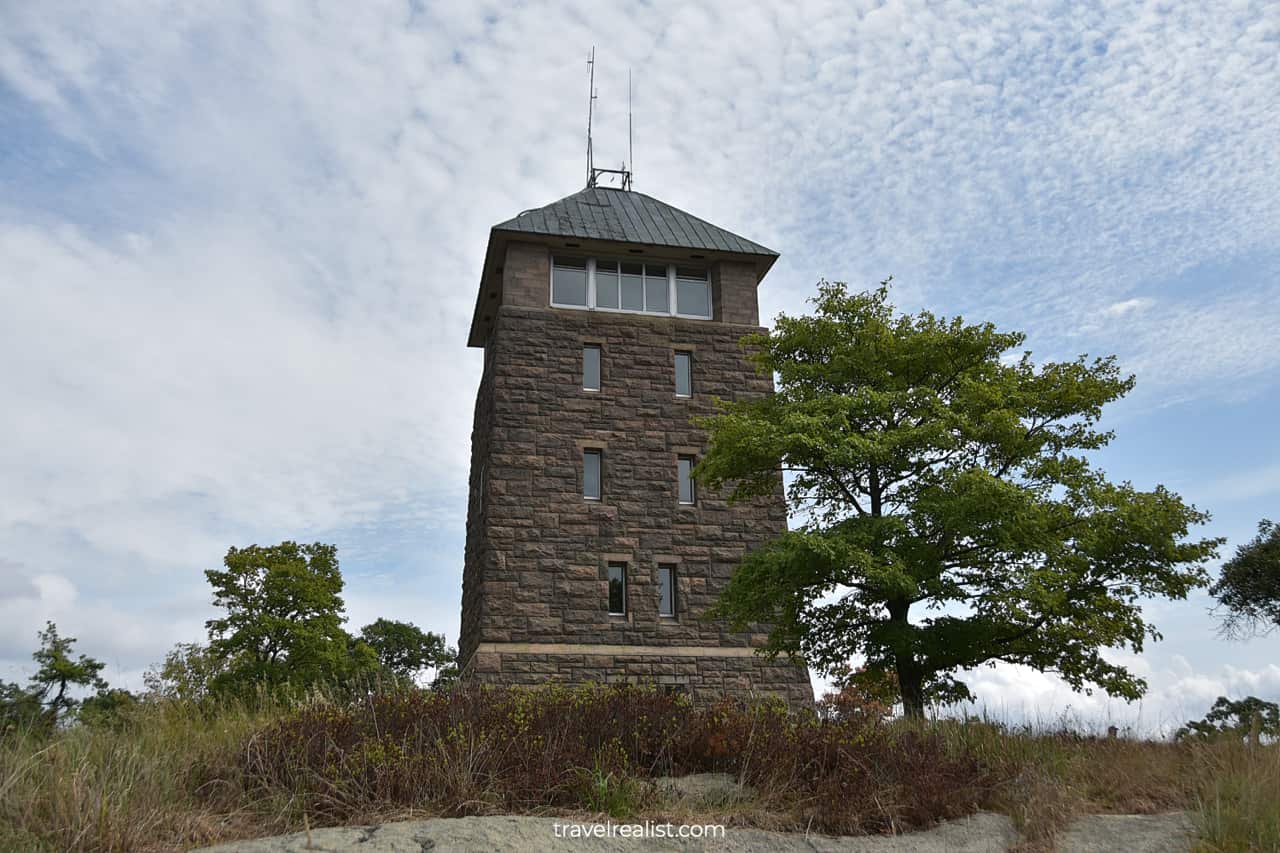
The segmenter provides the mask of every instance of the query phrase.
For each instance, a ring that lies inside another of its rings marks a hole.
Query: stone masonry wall
[[[470,675],[487,681],[524,684],[559,681],[642,679],[681,685],[696,697],[756,691],[777,694],[796,704],[813,701],[806,669],[784,660],[768,661],[757,656],[690,656],[689,647],[729,647],[743,651],[763,644],[768,626],[757,625],[742,633],[698,618],[716,599],[745,553],[787,528],[781,480],[775,496],[730,506],[707,488],[699,488],[695,507],[678,504],[677,457],[702,453],[707,436],[690,418],[713,413],[713,398],[735,399],[771,393],[771,377],[758,375],[744,357],[738,339],[755,330],[753,279],[750,325],[508,304],[498,307],[476,406],[460,656]],[[536,286],[546,301],[547,254],[545,250],[508,255],[504,277],[533,301]],[[642,646],[645,656],[494,651],[488,644],[582,644]],[[603,500],[582,498],[582,452],[585,446],[603,450]],[[609,562],[628,563],[627,615],[609,616],[607,570]],[[674,618],[658,616],[658,565],[676,565],[678,613]],[[601,391],[582,390],[582,347],[589,343],[602,347]],[[693,353],[693,397],[675,396],[674,355],[678,350]],[[662,646],[683,648],[680,654],[660,655]],[[717,317],[735,313],[717,306]]]
[[[806,668],[780,659],[772,661],[757,656],[724,658],[653,655],[635,656],[600,654],[503,653],[481,654],[473,675],[484,682],[526,686],[537,686],[549,683],[650,683],[662,688],[675,687],[697,702],[712,702],[725,696],[771,696],[780,698],[796,708],[812,706],[813,696]]]

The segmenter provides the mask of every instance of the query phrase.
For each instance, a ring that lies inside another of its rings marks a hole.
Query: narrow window
[[[626,615],[626,564],[610,562],[608,566],[608,606],[610,615]]]
[[[586,307],[588,303],[588,292],[587,261],[579,259],[569,259],[556,257],[553,261],[552,276],[552,304]]]
[[[640,312],[644,310],[644,286],[643,275],[644,265],[637,263],[620,263],[621,277],[621,306],[623,310]]]
[[[602,464],[602,451],[598,449],[584,449],[583,454],[583,495],[586,500],[601,500]]]
[[[592,344],[588,344],[583,346],[583,381],[582,386],[584,390],[599,391],[601,379],[601,346]]]
[[[692,368],[692,354],[688,352],[675,352],[675,392],[677,397],[692,397],[692,382],[691,378]]]
[[[694,481],[692,475],[692,469],[695,463],[694,456],[680,456],[678,460],[679,504],[691,505],[695,504],[696,498]]]
[[[702,318],[711,318],[710,284],[705,270],[681,267],[676,269],[676,314]]]
[[[658,611],[660,616],[672,617],[676,615],[676,592],[675,573],[676,569],[674,565],[658,565],[659,604]]]
[[[645,264],[645,308],[646,312],[669,314],[669,282],[666,265]]]
[[[617,262],[607,261],[597,261],[595,275],[596,297],[596,307],[611,309],[616,309],[620,308],[619,293],[619,279]]]

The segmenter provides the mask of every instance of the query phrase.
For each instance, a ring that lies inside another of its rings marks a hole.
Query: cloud
[[[1216,503],[1241,502],[1280,493],[1280,464],[1260,464],[1247,470],[1230,473],[1206,484],[1196,493],[1199,499]]]
[[[1167,667],[1153,668],[1147,659],[1125,660],[1131,670],[1148,681],[1149,689],[1140,702],[1128,703],[1095,690],[1092,694],[1076,693],[1057,676],[998,662],[994,667],[972,670],[963,678],[979,698],[977,705],[953,709],[951,713],[984,712],[1000,721],[1050,728],[1064,724],[1077,729],[1100,730],[1109,724],[1143,734],[1168,736],[1189,719],[1201,718],[1220,695],[1236,699],[1254,695],[1267,701],[1280,702],[1280,666],[1267,663],[1251,669],[1224,663],[1208,671],[1194,669],[1186,659],[1173,654]]]
[[[1105,308],[1103,314],[1109,317],[1122,317],[1143,312],[1154,304],[1154,299],[1142,297],[1140,298],[1133,298],[1113,303]]]
[[[1168,15],[1136,2],[1075,10],[1070,20],[1028,3],[990,10],[965,4],[801,2],[787,8],[663,2],[587,10],[574,4],[411,5],[384,0],[351,8],[225,3],[156,12],[144,1],[62,10],[42,3],[14,6],[0,35],[0,121],[8,132],[0,163],[0,358],[7,368],[0,392],[0,536],[7,558],[39,571],[4,572],[11,629],[0,658],[21,660],[43,619],[57,617],[123,673],[136,673],[174,641],[199,637],[210,607],[202,574],[233,544],[322,537],[341,546],[353,619],[389,608],[434,630],[456,630],[472,402],[482,361],[464,342],[489,226],[581,186],[586,49],[598,44],[596,146],[602,163],[626,152],[625,71],[634,70],[636,187],[780,250],[784,256],[761,291],[763,315],[798,309],[820,275],[868,284],[895,273],[897,301],[1025,328],[1037,352],[1115,351],[1161,399],[1192,399],[1275,385],[1280,297],[1280,152],[1273,140],[1277,26],[1260,4],[1224,4]]]

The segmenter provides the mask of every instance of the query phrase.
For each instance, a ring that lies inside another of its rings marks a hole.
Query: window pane
[[[619,308],[619,283],[616,263],[607,263],[597,262],[595,278],[596,282],[596,306],[604,308]]]
[[[677,267],[676,274],[678,278],[685,278],[707,280],[706,270],[700,268],[684,267]]]
[[[710,318],[711,312],[709,283],[705,280],[677,278],[676,285],[677,313],[687,315]]]
[[[647,264],[645,276],[646,302],[646,312],[669,313],[669,287],[665,268]]]
[[[675,613],[675,570],[673,566],[659,566],[658,570],[659,592],[659,615],[672,617]]]
[[[585,450],[583,456],[583,473],[584,497],[588,499],[601,499],[601,483],[602,453],[598,450]]]
[[[625,614],[626,602],[625,586],[626,582],[626,565],[621,563],[610,563],[608,567],[608,580],[609,584],[608,601],[609,614]]]
[[[639,264],[622,263],[621,268],[621,306],[624,310],[637,311],[644,311],[644,290],[642,274],[643,266]]]
[[[583,389],[599,391],[601,378],[600,374],[601,368],[601,348],[597,345],[585,345],[583,351]]]
[[[695,504],[695,490],[691,472],[694,462],[693,457],[681,456],[678,461],[679,499],[680,504]]]
[[[676,384],[675,392],[677,396],[690,397],[692,393],[691,386],[691,353],[685,352],[675,352]]]
[[[587,306],[587,279],[586,262],[582,260],[555,258],[553,267],[552,300],[555,304]]]

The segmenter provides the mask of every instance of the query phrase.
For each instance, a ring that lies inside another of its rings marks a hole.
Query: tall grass
[[[1280,851],[1280,744],[1249,745],[1239,737],[1226,736],[1195,747],[1195,791],[1191,815],[1201,841],[1200,850],[1225,853],[1237,851]]]
[[[156,702],[129,709],[116,726],[110,729],[76,725],[47,737],[36,731],[17,732],[0,741],[0,850],[87,850],[104,851],[181,849],[236,834],[237,826],[254,831],[271,830],[280,824],[267,809],[255,804],[249,816],[241,757],[245,742],[268,721],[285,713],[280,706],[226,703],[214,708],[175,702]]]
[[[1190,746],[1173,742],[1083,734],[1064,727],[1008,726],[986,720],[941,720],[930,724],[956,745],[961,745],[993,767],[1000,781],[983,802],[984,808],[1010,815],[1022,836],[1022,850],[1052,850],[1055,836],[1077,815],[1096,813],[1151,814],[1185,809],[1189,806],[1194,765]]]
[[[419,691],[384,691],[361,697],[316,694],[292,704],[269,699],[201,705],[171,701],[143,702],[111,728],[76,725],[53,734],[21,733],[0,739],[0,850],[166,851],[317,826],[438,815],[502,813],[578,813],[661,817],[674,807],[655,794],[654,777],[712,770],[732,774],[753,795],[731,807],[733,823],[850,834],[907,831],[984,808],[1013,816],[1025,850],[1050,850],[1056,834],[1079,813],[1190,811],[1204,851],[1280,850],[1280,745],[1249,747],[1236,740],[1178,743],[1083,735],[1064,729],[1015,728],[982,720],[884,721],[863,715],[822,719],[791,716],[775,705],[695,707],[652,691],[594,688],[532,691],[461,689],[445,695]]]

